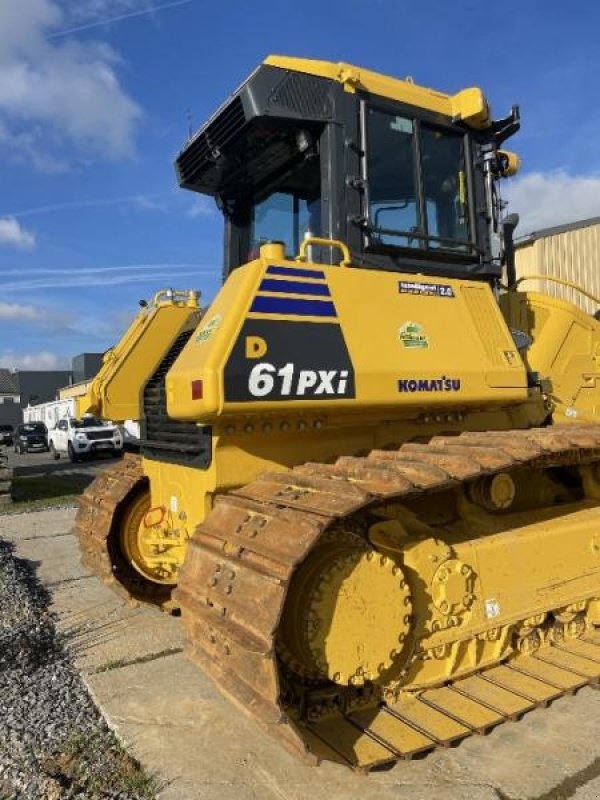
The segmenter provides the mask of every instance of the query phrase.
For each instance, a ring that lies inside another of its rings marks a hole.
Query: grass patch
[[[75,732],[64,743],[60,753],[55,754],[44,763],[44,771],[51,776],[58,779],[61,785],[67,787],[75,794],[83,792],[83,796],[99,800],[115,793],[123,793],[138,800],[154,800],[157,794],[163,787],[162,782],[154,775],[147,773],[136,759],[132,758],[110,732],[87,735]]]
[[[0,513],[16,513],[54,506],[75,505],[77,497],[81,494],[84,487],[81,480],[73,476],[34,476],[30,477],[17,475],[13,478],[12,489],[13,503],[1,508]]]

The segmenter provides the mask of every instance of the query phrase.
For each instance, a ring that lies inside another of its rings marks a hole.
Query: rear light
[[[191,383],[191,388],[192,400],[199,400],[203,398],[203,380],[192,380]]]

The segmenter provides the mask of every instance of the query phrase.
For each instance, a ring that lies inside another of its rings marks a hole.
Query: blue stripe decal
[[[272,292],[276,293],[309,295],[329,297],[330,293],[328,286],[322,283],[316,284],[308,283],[301,281],[288,281],[266,278],[260,283],[259,291],[264,292]]]
[[[274,297],[256,296],[250,308],[250,312],[257,313],[288,315],[310,316],[323,317],[336,317],[337,313],[333,302],[304,299],[295,299]]]
[[[291,267],[270,265],[266,268],[268,274],[280,275],[303,278],[312,278],[324,280],[325,278],[325,273],[319,270],[305,269]]]

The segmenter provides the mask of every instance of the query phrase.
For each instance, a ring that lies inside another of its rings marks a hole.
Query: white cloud
[[[133,208],[142,211],[158,211],[162,212],[166,211],[166,207],[164,203],[157,202],[151,195],[137,195],[129,198],[129,202]]]
[[[29,327],[34,326],[57,332],[71,330],[74,319],[73,314],[67,311],[63,312],[52,308],[30,304],[0,302],[0,323],[9,323],[11,327],[25,322]]]
[[[77,4],[69,0],[62,0],[60,4],[68,16],[69,22],[76,23],[88,23],[110,17],[138,10],[141,8],[146,8],[151,4],[151,0],[78,0]]]
[[[30,250],[34,248],[35,244],[35,235],[31,232],[22,227],[18,220],[13,217],[0,218],[0,245],[5,245],[24,250]]]
[[[64,167],[62,155],[67,145],[72,160],[85,154],[110,158],[124,157],[132,153],[136,126],[142,111],[120,85],[117,75],[119,60],[117,53],[106,45],[98,42],[69,40],[57,42],[48,39],[48,35],[65,23],[68,19],[56,0],[27,0],[27,2],[3,2],[0,32],[0,136],[4,151],[14,158],[30,158],[38,168],[55,171]]]
[[[213,201],[204,196],[198,196],[192,205],[188,210],[186,214],[187,218],[209,217],[214,216],[216,208]]]
[[[64,269],[36,268],[28,269],[25,278],[22,270],[7,269],[0,272],[0,290],[4,292],[68,287],[69,288],[99,286],[103,287],[148,282],[154,285],[156,289],[172,285],[173,279],[188,278],[185,288],[191,286],[195,287],[200,278],[205,282],[216,279],[219,274],[218,268],[186,263],[172,264],[140,264],[95,268]]]
[[[524,175],[508,182],[503,192],[505,199],[509,200],[509,211],[519,213],[520,222],[516,232],[518,237],[548,227],[577,221],[600,215],[600,175],[571,175],[562,169],[545,173],[536,172]]]
[[[44,370],[69,369],[69,359],[65,357],[59,356],[49,351],[41,351],[25,354],[17,354],[12,351],[4,351],[0,356],[0,367],[12,369],[35,370]]]
[[[84,199],[28,208],[12,212],[10,216],[18,218],[49,213],[68,211],[75,211],[105,207],[120,206],[130,207],[135,210],[144,211],[168,211],[167,205],[160,199],[171,194],[170,192],[140,194],[108,198],[88,198]]]
[[[16,321],[21,320],[28,321],[35,320],[37,316],[36,308],[32,305],[26,305],[15,303],[8,303],[0,302],[0,320]]]
[[[52,33],[49,38],[69,35],[145,15],[154,15],[156,12],[191,3],[194,0],[170,0],[164,3],[155,5],[149,0],[97,0],[78,0],[77,6],[68,8],[69,14],[69,26]]]

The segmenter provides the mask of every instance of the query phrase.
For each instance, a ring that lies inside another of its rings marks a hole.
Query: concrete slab
[[[517,724],[506,723],[485,737],[473,737],[452,750],[440,750],[420,760],[399,763],[389,771],[372,773],[367,777],[354,774],[340,766],[327,763],[318,768],[304,767],[260,731],[259,727],[239,713],[216,691],[209,680],[180,655],[87,678],[94,695],[101,699],[111,723],[144,763],[154,764],[168,783],[161,800],[182,800],[218,796],[224,800],[244,800],[257,797],[322,800],[345,800],[354,796],[366,800],[456,798],[510,800],[561,800],[572,794],[554,793],[576,775],[586,775],[600,748],[594,737],[600,712],[600,693],[584,688],[575,698],[563,698],[550,709],[534,711]]]
[[[100,698],[117,733],[127,741],[135,754],[145,762],[161,753],[161,775],[168,784],[161,795],[162,800],[187,800],[218,797],[222,800],[248,800],[270,798],[290,800],[328,800],[355,797],[365,800],[389,800],[406,797],[448,798],[448,781],[443,769],[432,779],[431,766],[423,762],[405,763],[388,773],[372,774],[368,778],[331,763],[324,764],[317,769],[304,766],[263,733],[253,722],[237,712],[219,693],[208,679],[180,654],[145,664],[133,665],[116,671],[89,676],[87,681],[95,697]],[[497,797],[492,787],[479,786],[468,770],[454,777],[454,796],[481,800]],[[415,769],[418,773],[418,792],[414,793]],[[444,756],[435,754],[435,761]]]
[[[227,800],[352,800],[565,800],[598,800],[600,796],[600,740],[596,733],[600,711],[600,692],[585,688],[576,697],[560,699],[550,709],[534,711],[517,724],[506,723],[485,737],[473,737],[454,749],[438,751],[422,759],[397,764],[392,770],[361,776],[329,762],[316,769],[301,765],[221,697],[207,677],[184,659],[180,652],[182,637],[178,620],[147,609],[131,609],[80,567],[77,544],[69,534],[74,511],[60,509],[0,518],[0,537],[15,540],[18,554],[37,563],[40,577],[51,590],[60,630],[67,636],[87,683],[111,725],[148,769],[157,773],[166,783],[160,800],[196,800],[200,798]]]
[[[596,777],[596,778],[584,784],[581,788],[577,788],[572,796],[576,800],[598,800],[600,797],[600,777]],[[572,790],[573,785],[580,785],[576,777],[575,781],[571,781],[566,791]],[[598,770],[600,770],[600,765],[597,761],[595,764],[595,774],[598,775]],[[564,797],[570,797],[565,791]],[[587,775],[582,778],[586,779]]]
[[[17,555],[38,565],[38,576],[51,591],[53,602],[52,607],[59,620],[61,630],[76,657],[78,666],[85,672],[93,672],[120,664],[154,657],[159,653],[181,651],[183,644],[181,627],[176,620],[148,608],[131,608],[94,577],[80,564],[78,544],[70,532],[74,517],[73,509],[59,509],[0,518],[0,535],[15,541]]]
[[[21,514],[10,514],[0,517],[0,536],[15,543],[17,555],[21,558],[29,560],[36,565],[38,576],[45,585],[50,588],[64,582],[89,578],[91,573],[80,564],[78,549],[74,539],[70,532],[74,517],[74,509],[55,509]]]

